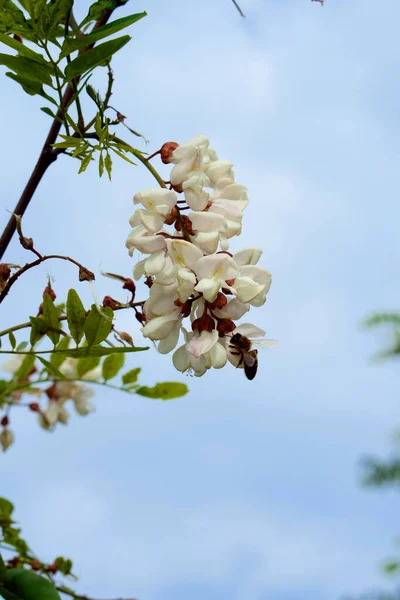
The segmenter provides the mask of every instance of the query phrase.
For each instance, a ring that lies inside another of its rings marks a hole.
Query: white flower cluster
[[[31,388],[27,391],[14,392],[11,396],[12,404],[18,404],[25,393],[38,398],[47,395],[47,406],[43,409],[36,401],[29,404],[29,408],[37,413],[39,423],[44,429],[49,430],[53,429],[57,422],[65,424],[69,421],[70,414],[66,408],[67,401],[71,401],[77,413],[85,416],[94,410],[94,406],[89,400],[94,394],[93,390],[81,382],[73,380],[79,378],[89,381],[99,381],[103,375],[100,365],[78,378],[77,365],[79,360],[71,358],[66,358],[59,368],[60,372],[66,377],[65,381],[55,381],[48,389]],[[3,428],[0,432],[0,445],[3,451],[7,450],[14,442],[14,433],[8,426],[9,418],[4,417],[1,424]],[[19,369],[24,359],[23,353],[11,357],[1,365],[1,370],[15,375]],[[36,369],[26,377],[27,385]]]
[[[185,342],[174,352],[173,363],[178,370],[201,376],[210,368],[221,368],[229,361],[236,366],[244,365],[231,343],[232,337],[236,332],[249,337],[266,335],[263,331],[247,324],[242,332],[235,324],[252,306],[263,306],[271,284],[271,273],[257,264],[263,251],[253,246],[232,254],[228,251],[230,238],[241,234],[242,214],[248,203],[246,187],[235,182],[231,161],[219,160],[205,136],[199,135],[181,145],[171,142],[164,144],[160,151],[163,162],[173,164],[170,175],[171,189],[159,188],[140,191],[134,197],[134,204],[139,205],[129,221],[133,228],[125,243],[131,256],[135,249],[147,256],[136,264],[133,271],[135,279],[145,277],[150,290],[149,299],[144,303],[142,333],[146,337],[158,342],[159,353],[169,353],[177,347],[181,331]],[[190,330],[184,328],[183,322],[189,316],[191,323]],[[165,226],[175,227],[168,231]]]

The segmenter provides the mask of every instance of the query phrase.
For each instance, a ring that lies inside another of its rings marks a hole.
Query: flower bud
[[[126,342],[131,346],[134,347],[134,345],[132,337],[126,332],[118,332],[121,339]]]
[[[204,312],[203,316],[197,319],[192,322],[192,330],[195,331],[197,330],[200,334],[203,331],[209,331],[209,332],[215,329],[215,322],[213,318],[209,315],[205,313]]]
[[[52,289],[50,285],[46,286],[43,292],[43,297],[44,299],[45,295],[49,295],[53,301],[56,299],[56,295],[53,289]]]
[[[188,234],[193,236],[194,232],[192,228],[192,222],[189,217],[185,215],[181,215],[181,221],[183,225],[183,226]],[[181,224],[178,219],[177,219],[175,223],[175,228],[177,231],[181,231]]]
[[[54,563],[53,564],[48,566],[46,570],[48,573],[55,574],[58,572],[58,565]]]
[[[135,317],[138,322],[142,324],[144,323],[146,319],[143,313],[139,311],[136,310],[135,313]]]
[[[29,407],[32,412],[40,412],[40,405],[38,403],[34,402],[33,402],[29,404]]]
[[[211,303],[207,302],[207,305],[212,309],[223,309],[226,305],[228,301],[226,297],[222,292],[218,292],[216,299]]]
[[[39,560],[35,558],[35,559],[32,560],[31,565],[32,570],[40,570],[42,566]]]
[[[15,40],[20,43],[23,44],[23,40],[22,37],[16,34],[13,35],[14,40]]]
[[[149,276],[148,276],[144,282],[144,283],[147,287],[151,288],[153,284],[153,277]]]
[[[34,247],[33,239],[21,236],[19,239],[20,242],[23,248],[27,250],[32,250]]]
[[[59,396],[56,383],[54,383],[46,389],[45,392],[49,399],[55,401],[59,398]]]
[[[171,186],[173,190],[179,194],[183,192],[183,188],[182,184],[172,184],[171,182]]]
[[[116,310],[117,308],[121,306],[121,303],[115,300],[110,296],[105,296],[102,303],[103,307],[108,307],[112,309],[112,310]]]
[[[14,435],[12,431],[6,428],[1,431],[0,436],[0,444],[4,452],[13,444],[14,440]]]
[[[160,151],[161,159],[164,164],[167,164],[171,162],[170,159],[174,150],[179,146],[179,144],[175,142],[167,142],[162,145]]]
[[[91,281],[95,280],[95,276],[94,273],[82,266],[80,266],[79,269],[79,281]]]
[[[5,415],[1,420],[0,423],[3,427],[5,427],[9,424],[9,420],[8,416]]]
[[[229,319],[220,319],[218,320],[217,329],[220,337],[224,337],[226,334],[231,333],[236,327],[236,325],[233,321]]]
[[[136,286],[134,282],[131,278],[126,278],[123,287],[123,289],[127,289],[129,291],[134,295],[136,291]]]
[[[4,282],[7,281],[10,276],[11,272],[11,270],[7,263],[0,263],[0,282]]]

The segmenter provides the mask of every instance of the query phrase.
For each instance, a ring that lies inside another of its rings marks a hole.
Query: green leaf
[[[38,95],[43,96],[43,89],[40,83],[31,80],[25,77],[20,76],[14,73],[8,72],[7,71],[6,76],[19,83],[25,92],[30,95]]]
[[[58,379],[63,380],[67,379],[65,377],[59,370],[56,366],[42,357],[41,356],[37,356],[37,358],[44,366],[49,373],[55,375]]]
[[[104,170],[104,160],[103,155],[104,154],[100,153],[99,160],[99,176],[102,177]]]
[[[9,591],[5,588],[4,587],[0,587],[0,596],[6,600],[21,600],[18,596]]]
[[[72,337],[78,346],[83,336],[86,317],[86,313],[82,302],[78,294],[74,289],[69,289],[66,307],[68,326]]]
[[[66,357],[63,355],[59,353],[54,353],[54,351],[51,355],[50,361],[53,366],[57,369],[59,368],[64,361]],[[56,350],[63,350],[68,349],[70,340],[71,339],[65,336],[63,337],[62,337],[59,343],[56,347]]]
[[[78,56],[67,65],[65,69],[65,74],[68,81],[70,81],[76,77],[98,66],[103,64],[110,59],[113,54],[114,54],[130,41],[130,36],[126,35],[104,43]]]
[[[57,36],[58,30],[57,32],[59,24],[65,25],[66,19],[68,18],[73,5],[73,0],[55,0],[46,6],[46,16],[44,24],[44,31],[47,35],[47,39]]]
[[[38,63],[37,61],[27,57],[19,56],[13,56],[0,53],[0,65],[3,65],[15,72],[19,76],[42,84],[46,84],[52,86],[52,80],[47,67],[46,63],[42,64]]]
[[[152,388],[143,386],[138,388],[135,390],[137,394],[150,398],[157,399],[168,400],[184,396],[188,393],[188,389],[186,385],[182,383],[176,382],[166,382],[162,383],[158,383]]]
[[[76,38],[66,38],[64,42],[61,57],[64,57],[75,51],[89,46],[104,38],[114,34],[138,21],[147,15],[146,11],[118,19],[99,28],[94,32],[84,37]]]
[[[78,361],[77,368],[77,372],[78,378],[83,378],[85,374],[86,374],[94,369],[99,365],[100,361],[100,357],[90,357],[88,358],[80,358]]]
[[[11,331],[9,334],[9,341],[12,348],[14,350],[16,346],[16,339],[13,333]]]
[[[49,326],[47,333],[48,336],[55,346],[59,342],[60,334],[57,330],[60,330],[59,314],[49,294],[45,294],[43,300],[43,316],[46,322]]]
[[[109,380],[116,376],[124,365],[124,354],[112,354],[105,359],[102,366],[102,374],[105,381]]]
[[[32,50],[24,44],[16,40],[12,37],[6,34],[0,33],[0,42],[18,51],[20,55],[33,59],[37,62],[47,64],[43,56],[40,54]]]
[[[104,161],[105,167],[107,171],[108,176],[111,182],[112,166],[112,161],[111,157],[109,153],[107,153]]]
[[[127,162],[135,166],[137,166],[137,163],[134,162],[121,152],[115,148],[116,147],[110,146],[111,150],[115,152],[119,157],[123,159]]]
[[[57,120],[58,122],[63,123],[62,119],[61,119],[57,116],[55,112],[51,111],[51,109],[45,106],[46,107],[41,107],[40,110],[41,110],[48,115],[53,119]]]
[[[14,509],[14,505],[8,500],[2,497],[0,497],[0,515],[5,516],[10,516],[12,513]]]
[[[44,336],[47,331],[48,326],[42,317],[30,317],[31,326],[30,341],[32,347]]]
[[[29,375],[33,368],[35,360],[35,355],[33,354],[27,354],[21,364],[19,368],[15,374],[15,379],[20,381],[23,380]]]
[[[0,32],[5,33],[10,32],[14,33],[18,33],[24,30],[25,22],[25,18],[22,11],[10,0],[2,0],[0,6]]]
[[[100,19],[103,15],[105,9],[114,10],[117,5],[117,0],[97,0],[90,6],[88,14],[85,18],[80,24],[80,28],[82,28],[84,24],[88,23],[91,21],[96,21]]]
[[[60,600],[60,597],[57,591],[50,581],[32,571],[30,571],[23,569],[9,569],[8,572],[7,590],[19,596],[25,600]]]
[[[19,343],[16,349],[18,351],[24,350],[28,345],[28,342],[24,341],[20,343]]]
[[[97,306],[93,304],[85,322],[84,330],[88,346],[99,344],[107,338],[111,331],[112,325],[113,311],[109,308],[103,308],[101,314]]]
[[[141,368],[136,368],[129,371],[122,376],[122,381],[124,385],[132,384],[137,382],[138,376],[141,371]]]
[[[116,353],[126,353],[144,351],[149,349],[149,347],[132,347],[128,346],[115,348],[116,347],[106,347],[97,345],[99,346],[82,347],[74,350],[72,349],[62,351],[63,354],[69,357],[75,358],[92,357],[101,357],[110,355]]]
[[[81,162],[81,164],[78,173],[79,174],[85,171],[90,163],[92,159],[93,151],[91,151],[86,157],[85,156]]]
[[[7,580],[7,569],[2,557],[0,553],[0,584],[3,583],[5,583]]]

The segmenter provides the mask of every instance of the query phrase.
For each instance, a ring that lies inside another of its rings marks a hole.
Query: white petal
[[[194,289],[199,292],[203,293],[205,299],[210,302],[214,301],[218,293],[220,286],[220,280],[215,279],[211,278],[210,279],[204,278],[199,281],[199,282]]]
[[[219,239],[219,232],[212,232],[208,233],[202,232],[197,232],[195,236],[191,238],[194,244],[195,244],[205,252],[209,254],[215,253],[218,247]]]
[[[261,248],[255,247],[250,247],[242,250],[234,254],[233,258],[234,258],[236,264],[240,267],[246,265],[256,265],[263,252]]]
[[[224,226],[225,220],[223,216],[216,213],[206,212],[190,212],[188,215],[192,223],[192,228],[194,231],[207,232],[220,231]]]
[[[219,161],[212,162],[207,169],[207,175],[209,178],[212,185],[216,185],[218,181],[223,178],[229,178],[233,180],[234,178],[232,167],[233,166],[232,162],[225,160],[217,160]]]
[[[133,271],[133,275],[135,280],[139,280],[145,273],[144,267],[145,265],[146,259],[140,261],[134,266]]]
[[[175,322],[177,318],[176,314],[172,314],[170,315],[156,317],[150,320],[141,330],[144,337],[147,337],[153,340],[160,340],[167,337],[175,326]]]
[[[147,275],[156,275],[165,268],[166,262],[165,250],[161,250],[151,254],[147,260],[146,258],[145,265],[145,271]]]
[[[215,309],[214,312],[217,317],[224,318],[228,318],[235,321],[241,318],[244,314],[250,310],[250,305],[246,303],[243,303],[236,298],[234,298],[227,302],[229,303],[222,309]]]
[[[186,350],[196,358],[198,358],[207,352],[217,343],[218,339],[218,332],[214,330],[210,332],[206,331],[202,331],[200,335],[196,334],[193,337],[186,345]]]
[[[216,369],[219,369],[224,367],[227,361],[227,352],[224,346],[220,343],[216,343],[211,349],[209,353],[212,366]]]
[[[174,353],[172,359],[174,365],[177,370],[183,372],[187,371],[190,366],[190,357],[186,349],[186,345],[181,345]]]
[[[196,263],[203,255],[200,249],[195,246],[191,243],[184,240],[166,240],[167,247],[169,255],[174,263],[180,267],[187,267],[193,270]]]
[[[158,345],[158,351],[162,354],[166,354],[172,351],[176,346],[178,342],[180,333],[180,321],[177,324],[168,336],[161,340]]]

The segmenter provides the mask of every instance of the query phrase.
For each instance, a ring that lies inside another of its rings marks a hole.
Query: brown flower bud
[[[151,288],[153,284],[153,277],[149,276],[148,276],[144,282],[144,283],[147,287]]]
[[[161,159],[164,164],[166,164],[170,163],[170,159],[173,152],[179,145],[178,143],[174,142],[167,142],[162,145],[160,151]]]
[[[23,248],[27,250],[32,250],[34,247],[33,239],[21,236],[19,239],[20,242]]]
[[[7,263],[0,263],[0,282],[3,281],[3,282],[7,281],[10,276],[11,272],[11,270]]]
[[[4,427],[5,427],[9,425],[9,420],[8,416],[5,416],[1,419],[0,424]]]
[[[228,319],[219,319],[218,322],[217,329],[220,337],[224,337],[227,334],[232,332],[236,327],[236,325],[232,320]]]
[[[49,295],[53,301],[56,299],[56,295],[53,289],[48,285],[49,286],[46,286],[43,292],[43,297],[44,299],[45,295]]]
[[[213,318],[209,315],[205,313],[204,312],[203,316],[197,319],[192,322],[192,329],[193,331],[197,331],[200,333],[203,331],[209,331],[209,332],[215,329],[215,322]]]
[[[131,278],[126,278],[123,287],[123,289],[128,289],[126,290],[130,291],[134,296],[136,291],[136,286],[134,282]]]
[[[185,215],[181,215],[181,221],[183,225],[183,226],[188,234],[193,236],[194,232],[192,228],[192,223],[190,219],[190,218]],[[175,223],[175,228],[177,231],[181,231],[181,224],[178,219],[177,219]]]
[[[145,315],[141,312],[136,310],[135,313],[135,317],[138,322],[142,324],[146,321]]]
[[[46,389],[45,392],[49,399],[52,400],[57,401],[57,400],[59,396],[56,383],[54,383]]]
[[[95,280],[95,276],[93,272],[82,266],[80,266],[79,269],[79,281],[91,281]]]
[[[183,192],[183,188],[182,184],[171,184],[171,188],[176,192],[179,194]]]
[[[184,318],[189,316],[191,312],[192,302],[192,301],[187,300],[182,306],[181,313]]]
[[[55,574],[58,572],[58,565],[54,563],[53,564],[48,566],[46,570],[48,573]]]
[[[31,562],[31,568],[36,571],[36,570],[40,570],[42,566],[39,560],[35,558]]]
[[[119,335],[122,340],[126,342],[131,346],[134,347],[134,345],[132,337],[126,332],[119,332]]]
[[[18,41],[19,43],[23,44],[23,39],[21,38],[22,37],[16,34],[13,35],[14,40]]]
[[[121,303],[115,300],[110,296],[105,296],[103,300],[103,307],[108,307],[114,310],[118,309],[121,305]]]
[[[206,302],[208,306],[212,309],[221,309],[225,307],[227,303],[228,302],[226,297],[223,293],[219,292],[218,293],[216,299],[211,303]]]
[[[33,402],[29,404],[29,407],[32,412],[40,412],[40,406],[37,402]]]

